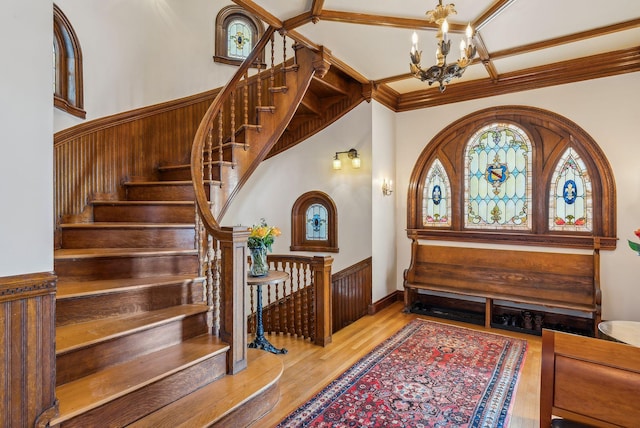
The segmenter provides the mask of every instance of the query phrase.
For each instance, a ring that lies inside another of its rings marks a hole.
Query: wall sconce
[[[383,196],[388,196],[392,194],[393,190],[392,186],[392,182],[391,180],[387,181],[386,177],[384,180],[383,178],[382,189]]]
[[[336,152],[333,160],[333,169],[338,170],[342,168],[342,164],[339,158],[339,154],[347,153],[348,158],[352,160],[351,161],[352,167],[356,169],[361,167],[361,163],[356,149],[351,149],[347,151]]]

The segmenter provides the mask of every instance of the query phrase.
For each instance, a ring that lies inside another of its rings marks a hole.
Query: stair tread
[[[247,349],[247,355],[248,365],[246,369],[232,376],[226,376],[201,388],[186,396],[131,424],[127,428],[144,428],[152,426],[156,428],[188,428],[196,426],[208,426],[217,421],[222,417],[251,399],[252,397],[278,382],[283,372],[283,361],[275,355],[258,349]]]
[[[73,298],[99,294],[105,294],[113,292],[171,284],[178,283],[203,282],[205,278],[194,277],[194,275],[166,275],[168,276],[115,279],[77,281],[60,279],[57,284],[56,299]]]
[[[192,304],[169,307],[157,310],[94,320],[56,327],[56,354],[62,354],[97,343],[137,331],[143,330],[193,315],[207,311],[208,307],[203,304]]]
[[[51,422],[52,426],[113,400],[212,356],[227,351],[229,347],[214,336],[208,334],[195,337],[184,341],[179,344],[142,356],[127,362],[112,366],[93,374],[60,386],[56,388],[56,395],[59,401],[60,416]]]
[[[93,222],[89,223],[71,223],[61,224],[59,228],[66,229],[72,228],[79,229],[108,229],[112,228],[131,229],[152,229],[165,228],[169,229],[176,228],[186,228],[190,229],[194,227],[194,223],[160,223],[138,222]]]
[[[54,259],[58,260],[69,259],[88,258],[111,257],[153,256],[174,255],[190,255],[197,254],[197,250],[193,249],[175,248],[87,248],[85,249],[81,248],[79,249],[56,249],[54,252]]]

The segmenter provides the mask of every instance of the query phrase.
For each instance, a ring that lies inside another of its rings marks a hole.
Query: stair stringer
[[[287,91],[273,93],[274,109],[266,110],[258,110],[258,126],[245,128],[246,149],[237,148],[236,161],[233,166],[221,165],[221,187],[208,198],[216,203],[209,203],[202,184],[202,169],[204,154],[200,151],[204,144],[198,144],[198,139],[203,141],[208,132],[212,118],[215,118],[221,108],[223,101],[213,102],[214,110],[208,112],[200,126],[194,142],[191,160],[191,174],[199,213],[206,228],[215,235],[221,232],[217,219],[222,217],[239,191],[279,139],[294,115],[306,92],[314,75],[321,77],[327,72],[329,65],[329,52],[322,48],[317,52],[302,46],[296,51],[297,72],[286,72]],[[237,85],[239,79],[233,79],[229,84]],[[252,62],[251,56],[245,61]]]

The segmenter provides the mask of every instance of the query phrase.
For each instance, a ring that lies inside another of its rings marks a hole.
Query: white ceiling
[[[624,22],[640,19],[640,0],[515,0],[477,30],[483,41],[490,58],[492,53],[546,41]],[[378,25],[367,25],[323,20],[321,15],[318,24],[308,23],[294,29],[315,44],[325,46],[336,57],[369,80],[379,80],[405,74],[409,72],[409,52],[413,29]],[[498,75],[575,58],[640,46],[640,21],[628,29],[520,54],[491,59]],[[437,6],[437,0],[324,0],[322,11],[335,11],[410,19],[426,20],[425,12]],[[313,5],[313,0],[253,0],[256,4],[283,21],[310,11]],[[464,25],[475,22],[495,4],[496,0],[454,0],[457,15],[449,17],[450,24]],[[423,52],[422,66],[427,68],[435,63],[435,54],[436,42],[434,30],[418,30],[420,48]],[[414,78],[389,83],[390,87],[401,93],[424,89],[427,84]],[[467,69],[463,77],[456,82],[490,78],[483,64],[477,61]],[[448,62],[453,62],[458,56],[457,46],[463,34],[451,33],[452,47]],[[443,0],[444,6],[450,2]]]

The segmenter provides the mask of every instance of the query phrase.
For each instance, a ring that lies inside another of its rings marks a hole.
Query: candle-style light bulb
[[[442,24],[442,29],[444,43],[445,42],[447,41],[448,23],[446,19],[445,18]]]
[[[459,45],[460,51],[460,58],[462,59],[466,58],[466,46],[464,40],[461,40]]]
[[[469,23],[466,29],[467,44],[470,45],[471,43],[471,38],[473,34],[473,31]]]
[[[414,31],[412,35],[412,40],[411,55],[415,55],[415,54],[418,49],[418,36],[416,32]]]

